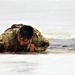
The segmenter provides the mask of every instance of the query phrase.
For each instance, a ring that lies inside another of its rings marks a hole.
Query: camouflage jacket
[[[0,35],[0,52],[13,52],[16,48],[17,53],[19,51],[23,51],[24,48],[26,50],[24,51],[29,51],[30,44],[34,44],[35,46],[35,51],[45,51],[49,45],[49,41],[40,33],[42,32],[39,32],[35,27],[34,30],[34,38],[30,40],[30,43],[25,47],[15,46],[18,45],[17,42],[17,33],[20,28],[21,27],[23,26],[18,27],[14,27],[14,24],[11,28],[7,29],[4,33]],[[10,45],[9,46],[7,50],[5,47],[5,43],[8,42],[9,42]],[[17,26],[18,26],[18,25],[17,24]]]

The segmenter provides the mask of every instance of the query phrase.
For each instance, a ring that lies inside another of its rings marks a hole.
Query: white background
[[[44,31],[49,32],[55,33],[56,32],[61,32],[59,33],[64,32],[64,33],[67,32],[75,32],[75,1],[73,0],[0,0],[0,26],[1,31],[3,28],[5,31],[6,27],[1,28],[3,27],[1,27],[2,25],[4,26],[8,26],[7,28],[11,26],[12,24],[17,23],[29,24],[36,27],[41,31],[44,32]]]

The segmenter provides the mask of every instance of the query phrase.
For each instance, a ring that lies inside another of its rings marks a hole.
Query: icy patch
[[[25,55],[21,55],[13,54],[15,55],[8,54],[4,55],[0,55],[0,75],[49,75],[54,74],[52,75],[60,74],[65,75],[65,74],[69,75],[68,74],[70,75],[75,74],[75,59],[74,61],[75,54],[71,53],[65,54],[54,54],[48,53],[50,54],[44,54],[30,55],[31,54]]]

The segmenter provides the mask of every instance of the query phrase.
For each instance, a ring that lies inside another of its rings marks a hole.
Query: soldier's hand
[[[31,44],[29,50],[30,48],[30,52],[34,52],[35,48],[35,45],[33,44]]]
[[[4,43],[5,45],[6,50],[7,50],[10,44],[8,43],[10,42],[6,42]]]

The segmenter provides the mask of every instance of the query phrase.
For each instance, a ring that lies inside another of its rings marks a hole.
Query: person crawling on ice
[[[4,32],[4,33],[0,35],[0,53],[11,53],[26,52],[37,52],[44,51],[48,48],[49,44],[49,41],[42,35],[40,31],[39,31],[35,28],[33,28],[33,27],[29,25],[18,24],[14,24],[9,28]]]

